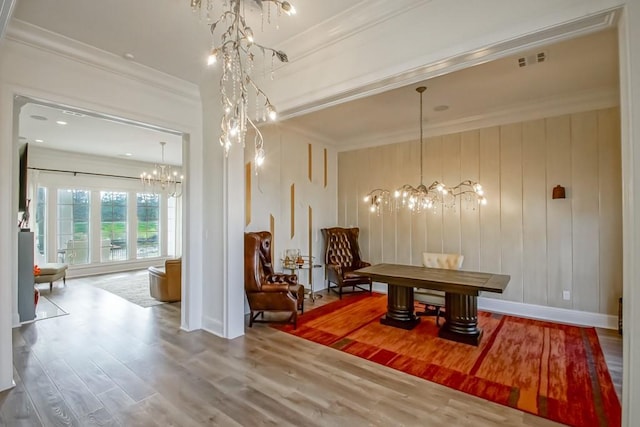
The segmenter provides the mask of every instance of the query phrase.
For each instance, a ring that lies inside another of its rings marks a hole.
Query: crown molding
[[[614,107],[619,105],[619,94],[616,89],[606,89],[594,90],[578,93],[568,97],[543,99],[536,103],[526,102],[507,106],[481,114],[447,121],[439,123],[426,123],[424,129],[424,138],[461,132],[495,126],[527,121],[581,112]],[[367,135],[333,144],[339,152],[348,151],[416,140],[417,129],[404,129],[380,135]]]
[[[14,18],[8,27],[6,35],[7,39],[20,44],[28,46],[97,68],[107,72],[128,78],[178,96],[194,103],[200,103],[200,94],[199,87],[194,84],[135,62],[129,62],[114,54],[101,50],[89,45],[20,20]]]
[[[416,8],[428,3],[433,0],[395,0],[396,7],[390,11],[388,0],[362,0],[349,7],[345,7],[341,12],[322,22],[313,26],[281,43],[282,50],[287,51],[291,63],[296,62],[319,51],[330,47],[347,38],[392,19],[399,15],[407,13]],[[288,66],[279,63],[274,69],[282,69],[281,75],[286,76]]]
[[[620,14],[620,9],[613,9],[570,21],[532,33],[523,35],[470,51],[428,63],[429,59],[425,58],[425,64],[417,67],[412,65],[406,66],[400,64],[392,70],[387,70],[388,77],[379,78],[380,70],[373,70],[368,74],[319,90],[300,95],[293,99],[284,99],[279,102],[282,107],[280,114],[281,119],[293,117],[309,113],[350,101],[373,95],[481,64],[553,43],[585,35],[610,28],[616,25]],[[292,64],[289,64],[290,70],[284,68],[281,76],[294,72]],[[336,88],[355,88],[336,92]],[[300,99],[312,100],[301,104]],[[394,72],[398,69],[407,71]]]
[[[336,145],[335,140],[330,138],[323,134],[317,132],[311,131],[302,127],[285,122],[280,124],[282,130],[288,131],[294,133],[303,137],[325,145],[332,147]]]

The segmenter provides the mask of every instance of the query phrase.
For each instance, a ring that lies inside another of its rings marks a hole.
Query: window
[[[90,192],[85,190],[65,189],[58,190],[57,220],[58,224],[57,231],[58,250],[68,264],[85,264],[89,263],[89,229],[90,207]]]
[[[46,197],[47,193],[46,188],[38,187],[36,193],[35,220],[35,246],[36,250],[35,255],[35,263],[40,265],[46,263],[46,242],[45,238],[46,234]]]
[[[137,214],[137,258],[148,258],[160,256],[159,227],[160,199],[158,194],[152,194],[138,193],[136,210]]]
[[[101,216],[101,262],[127,260],[127,193],[121,192],[108,192],[102,191],[100,195],[101,204],[100,208]]]

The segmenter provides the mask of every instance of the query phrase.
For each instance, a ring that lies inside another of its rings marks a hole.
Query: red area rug
[[[299,317],[297,331],[290,325],[276,327],[292,334],[425,379],[495,402],[572,426],[619,426],[621,422],[621,407],[604,360],[595,329],[520,318],[483,312],[479,313],[479,325],[485,331],[481,343],[476,347],[438,338],[434,317],[423,317],[421,323],[411,331],[381,325],[378,320],[386,311],[386,295],[364,294],[347,297],[310,311]]]

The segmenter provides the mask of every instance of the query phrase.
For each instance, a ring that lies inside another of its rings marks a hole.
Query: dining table
[[[445,323],[440,327],[438,335],[442,338],[477,346],[482,339],[482,331],[478,326],[477,298],[481,292],[503,293],[510,280],[510,275],[462,270],[442,269],[408,265],[381,263],[354,271],[357,274],[367,276],[374,281],[388,284],[387,301],[387,313],[379,320],[382,324],[394,327],[410,330],[420,323],[420,317],[416,316],[414,306],[414,288],[430,289],[445,292]]]

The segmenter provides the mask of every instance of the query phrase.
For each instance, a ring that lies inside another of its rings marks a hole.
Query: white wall
[[[285,124],[273,125],[261,129],[264,137],[266,157],[265,162],[256,176],[253,159],[254,155],[253,138],[248,136],[245,152],[245,168],[250,167],[250,221],[245,217],[246,231],[271,231],[273,217],[273,261],[276,271],[283,271],[281,260],[286,249],[300,249],[302,255],[313,255],[315,263],[324,264],[321,228],[337,226],[337,200],[336,189],[337,159],[335,149],[289,129]],[[324,268],[315,268],[312,277],[314,290],[325,288]],[[299,282],[308,285],[310,280],[308,271],[300,272]],[[290,192],[293,185],[293,200]]]
[[[201,296],[202,276],[202,252],[200,248],[202,216],[201,200],[202,166],[202,114],[198,89],[194,86],[122,59],[54,35],[19,25],[11,28],[0,42],[0,161],[2,176],[0,187],[0,199],[11,202],[0,205],[0,234],[8,236],[0,242],[0,270],[8,272],[10,280],[4,280],[0,287],[0,390],[12,385],[11,326],[16,323],[12,317],[16,302],[17,266],[16,254],[17,240],[17,186],[18,166],[17,139],[14,140],[14,95],[23,95],[56,103],[108,114],[183,132],[189,135],[189,144],[183,155],[186,165],[187,185],[185,191],[185,241],[189,242],[183,254],[185,264],[183,283],[189,283],[184,292]],[[186,299],[183,308],[182,326],[187,329],[199,328],[201,321],[201,298]]]

